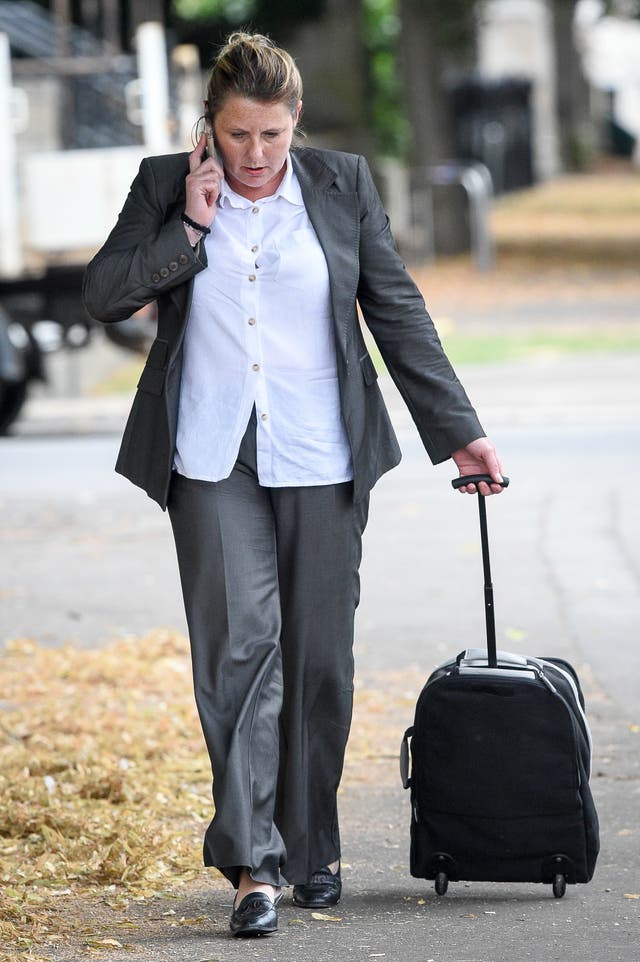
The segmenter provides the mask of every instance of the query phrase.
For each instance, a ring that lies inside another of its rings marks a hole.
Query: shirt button
[[[259,245],[256,244],[251,247],[251,252],[256,253],[259,249]]]
[[[248,280],[253,283],[256,279],[256,275],[254,274],[252,274],[248,276]]]
[[[253,214],[257,214],[260,212],[260,208],[256,206],[252,208],[252,212]]]
[[[252,366],[252,370],[256,372],[260,370],[260,366],[258,363],[254,363]]]
[[[248,324],[253,327],[256,323],[256,319],[254,317],[250,317],[248,320]]]
[[[178,263],[175,261],[171,261],[168,266],[170,271],[173,272],[177,271],[178,267]]]
[[[169,274],[169,272],[168,268],[164,267],[160,269],[160,274],[162,278],[166,278]]]
[[[185,254],[180,254],[179,259],[179,263],[184,265],[188,263],[189,259],[187,255]]]
[[[268,420],[268,414],[265,412],[261,414],[261,420],[264,421]]]
[[[156,273],[152,274],[151,279],[153,283],[158,283],[160,280],[160,275],[159,273]]]

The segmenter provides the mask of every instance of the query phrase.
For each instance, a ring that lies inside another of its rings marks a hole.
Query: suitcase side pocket
[[[403,788],[407,789],[411,787],[410,766],[410,755],[409,740],[412,736],[414,730],[412,725],[405,731],[400,749],[400,771]]]

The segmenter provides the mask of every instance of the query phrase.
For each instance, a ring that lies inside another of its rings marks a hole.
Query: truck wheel
[[[0,435],[6,435],[10,426],[18,416],[27,396],[27,391],[28,381],[26,379],[16,382],[0,382]]]

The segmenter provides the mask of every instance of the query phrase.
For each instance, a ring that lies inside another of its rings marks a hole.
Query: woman
[[[359,593],[358,570],[370,490],[379,476],[399,462],[400,454],[359,326],[357,302],[434,462],[452,457],[462,474],[489,473],[496,483],[479,485],[484,494],[500,492],[501,465],[444,353],[420,295],[396,253],[386,218],[364,158],[333,151],[290,147],[302,107],[302,81],[291,56],[261,35],[233,34],[217,57],[208,84],[208,107],[217,156],[207,156],[204,133],[192,153],[150,158],[142,163],[116,227],[87,269],[84,292],[88,312],[104,322],[118,321],[157,298],[159,331],[141,377],[116,468],[168,509],[175,538],[191,645],[196,700],[212,765],[215,814],[204,839],[204,864],[216,866],[238,889],[229,925],[236,936],[275,932],[281,885],[291,883],[296,905],[320,909],[340,899],[340,845],[336,801],[351,716],[353,680],[353,621]]]

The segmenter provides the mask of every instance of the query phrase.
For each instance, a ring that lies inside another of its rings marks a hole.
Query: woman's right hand
[[[186,178],[185,184],[186,190],[186,200],[185,213],[193,221],[206,227],[210,226],[215,216],[217,199],[220,193],[222,179],[225,173],[219,159],[210,157],[203,159],[206,148],[206,135],[202,133],[195,148],[189,155],[189,173]]]

